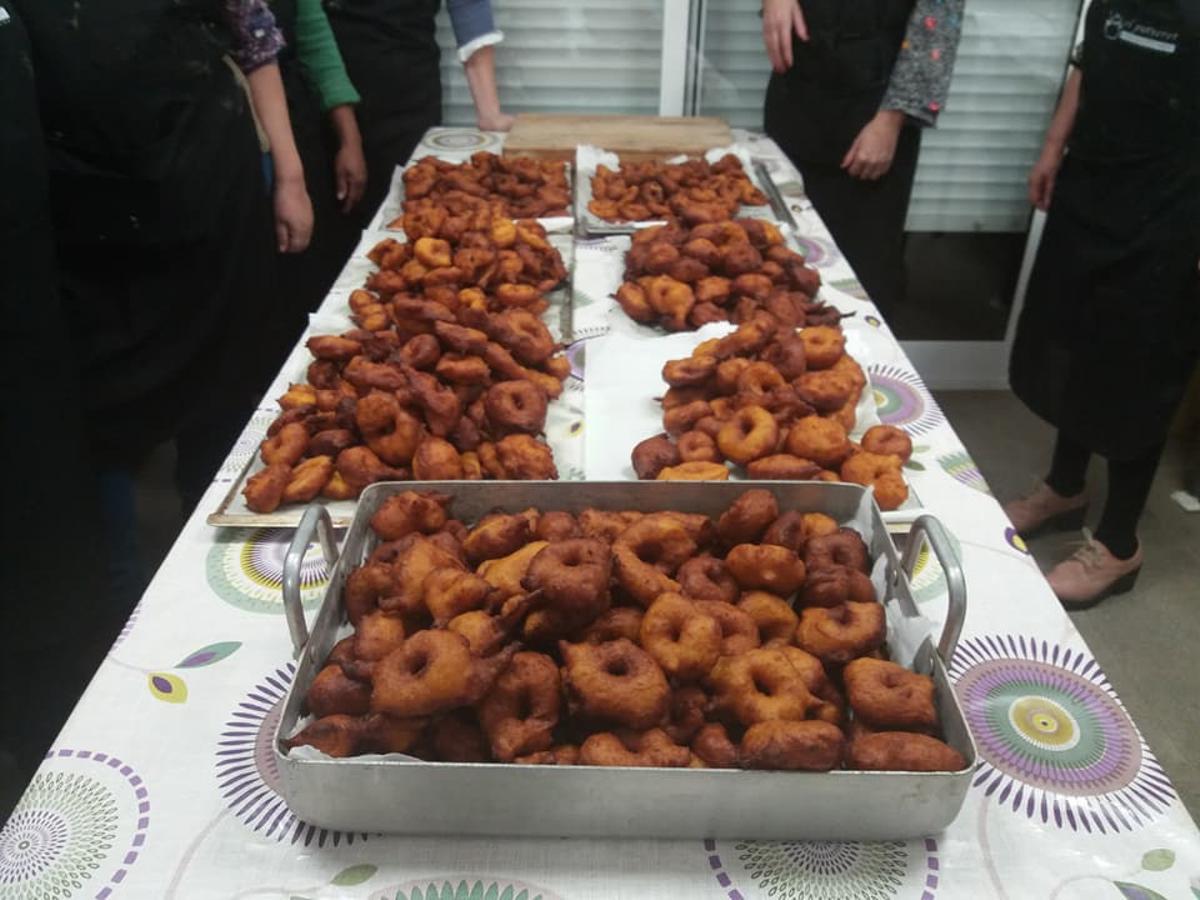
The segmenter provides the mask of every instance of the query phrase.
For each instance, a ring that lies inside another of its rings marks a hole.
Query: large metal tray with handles
[[[750,486],[732,483],[636,482],[432,482],[375,484],[364,492],[339,554],[327,512],[319,504],[307,510],[287,555],[283,582],[287,619],[299,663],[272,744],[284,795],[293,812],[308,823],[350,831],[466,835],[875,840],[915,837],[937,832],[951,822],[961,808],[977,758],[975,746],[944,666],[954,650],[965,614],[965,581],[945,530],[928,515],[916,520],[902,560],[873,501],[869,503],[868,544],[872,561],[883,559],[887,597],[896,601],[892,614],[911,619],[918,615],[909,587],[910,571],[925,538],[941,563],[948,583],[949,609],[938,644],[925,635],[912,667],[933,677],[944,740],[963,754],[968,766],[959,772],[825,772],[567,767],[427,762],[396,756],[316,758],[284,750],[280,741],[297,731],[306,692],[344,626],[342,595],[348,574],[363,561],[377,542],[368,521],[386,498],[403,490],[430,489],[453,496],[453,515],[468,523],[497,509],[515,512],[531,507],[576,512],[588,508],[719,513]],[[819,511],[847,523],[864,507],[864,489],[854,485],[813,482],[756,482],[775,494],[782,510]],[[327,592],[310,633],[299,598],[299,571],[306,550],[314,539],[320,540],[332,570]]]

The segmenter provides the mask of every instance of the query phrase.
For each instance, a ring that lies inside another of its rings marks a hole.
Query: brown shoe
[[[1070,530],[1082,527],[1088,503],[1086,492],[1082,492],[1072,497],[1064,497],[1058,494],[1042,481],[1029,494],[1004,504],[1004,511],[1018,533],[1024,537],[1029,537],[1044,529]]]
[[[1072,556],[1057,565],[1045,576],[1063,606],[1069,611],[1088,609],[1109,596],[1126,592],[1134,586],[1143,562],[1143,553],[1140,544],[1132,557],[1127,560],[1118,559],[1102,544],[1085,531],[1085,542]]]

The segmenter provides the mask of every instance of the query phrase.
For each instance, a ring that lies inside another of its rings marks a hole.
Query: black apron
[[[441,0],[325,0],[325,8],[349,74],[362,99],[357,111],[368,169],[368,187],[360,208],[364,219],[372,217],[387,192],[395,166],[405,163],[425,131],[441,122],[440,50],[437,43],[435,19]]]
[[[1134,459],[1163,441],[1200,353],[1200,297],[1197,270],[1200,247],[1200,0],[1095,0],[1088,14],[1084,43],[1080,108],[1056,186],[1017,332],[1010,364],[1012,390],[1036,413],[1072,439],[1113,460]]]
[[[807,43],[793,37],[793,66],[783,74],[771,74],[765,102],[765,130],[793,160],[838,165],[861,129],[875,116],[885,93],[916,0],[804,0],[803,7],[810,37]]]

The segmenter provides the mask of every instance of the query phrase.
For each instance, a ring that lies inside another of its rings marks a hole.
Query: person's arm
[[[843,159],[841,167],[854,177],[869,180],[879,179],[890,169],[901,129],[909,118],[923,125],[934,126],[948,94],[961,31],[965,0],[917,0],[910,17],[905,36],[878,113],[862,130]]]
[[[274,173],[273,194],[277,243],[280,252],[299,253],[306,249],[311,238],[314,214],[304,179],[303,168],[292,132],[282,81],[277,63],[272,62],[247,73],[252,102],[260,123],[268,138]]]
[[[339,146],[334,162],[336,192],[343,212],[348,212],[359,202],[365,188],[367,173],[361,138],[353,108],[361,100],[350,79],[320,0],[300,0],[297,4],[296,33],[296,53],[306,78],[316,93],[337,137]]]
[[[513,117],[503,112],[499,101],[495,71],[494,45],[503,39],[503,35],[495,26],[490,0],[448,0],[447,6],[455,36],[460,59],[464,65],[465,72],[476,110],[478,126],[483,130],[508,131],[513,122]]]
[[[1045,139],[1041,153],[1029,176],[1029,195],[1031,203],[1037,208],[1044,211],[1048,209],[1052,198],[1057,174],[1061,166],[1068,140],[1074,125],[1079,105],[1082,76],[1081,69],[1072,66]]]

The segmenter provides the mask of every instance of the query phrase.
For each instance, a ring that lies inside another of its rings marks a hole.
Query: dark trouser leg
[[[1157,467],[1165,446],[1159,443],[1134,459],[1125,461],[1112,460],[1108,462],[1109,481],[1107,497],[1103,513],[1094,537],[1107,547],[1114,556],[1124,560],[1133,556],[1137,549],[1136,527],[1147,501]]]
[[[368,182],[359,209],[364,227],[375,214],[386,196],[396,167],[406,163],[426,131],[438,123],[438,116],[410,116],[372,120],[360,116],[360,127],[363,133],[364,154],[368,172]]]
[[[835,165],[806,163],[802,160],[794,160],[803,175],[806,192],[869,296],[885,314],[903,299],[905,287],[904,228],[919,153],[920,131],[914,127],[904,127],[901,132],[892,166],[884,177],[874,182],[855,179]]]
[[[1059,432],[1053,452],[1050,471],[1045,480],[1046,484],[1058,495],[1064,497],[1074,497],[1084,490],[1087,468],[1092,452],[1084,445]]]

